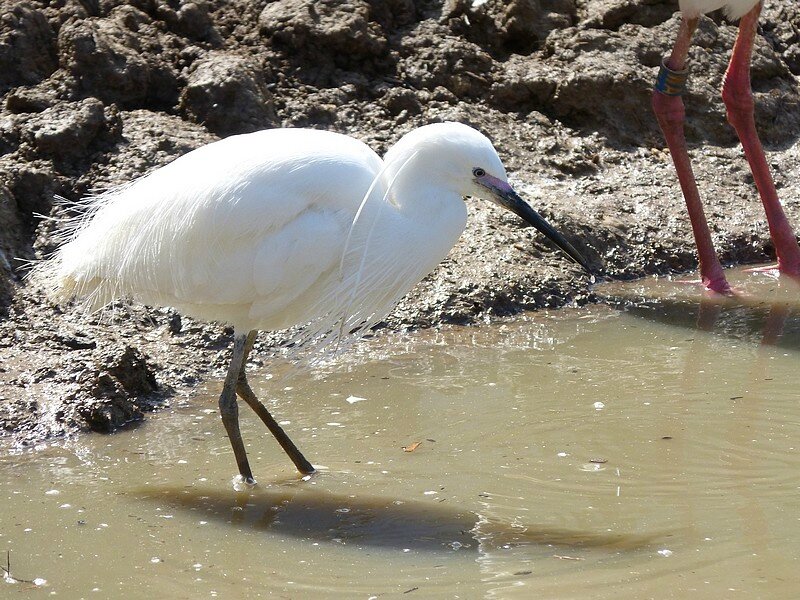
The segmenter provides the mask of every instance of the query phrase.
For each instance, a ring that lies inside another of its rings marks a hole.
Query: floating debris
[[[407,446],[403,446],[402,449],[405,452],[413,452],[420,446],[422,442],[421,441],[417,441]]]

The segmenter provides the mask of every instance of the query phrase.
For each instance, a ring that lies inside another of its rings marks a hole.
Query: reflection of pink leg
[[[791,305],[784,303],[775,303],[770,306],[770,310],[764,325],[761,344],[774,346],[777,345],[784,331],[786,323],[792,312]]]
[[[702,283],[710,290],[727,295],[732,293],[714,248],[690,161],[684,134],[685,111],[683,102],[680,95],[668,95],[657,90],[652,97],[653,108],[666,139],[676,170],[686,203],[698,251]],[[665,65],[674,71],[682,71],[685,66],[692,35],[697,25],[697,19],[682,20],[680,31],[672,53]]]
[[[722,304],[719,302],[710,301],[706,298],[702,298],[700,302],[698,315],[696,323],[696,329],[709,332],[713,330],[720,315],[722,310]]]
[[[800,250],[797,240],[780,204],[773,180],[755,127],[754,116],[754,104],[750,83],[750,66],[753,43],[761,7],[760,3],[741,19],[738,36],[725,78],[722,94],[727,110],[728,119],[738,134],[764,206],[769,226],[770,234],[776,250],[779,271],[800,277]]]

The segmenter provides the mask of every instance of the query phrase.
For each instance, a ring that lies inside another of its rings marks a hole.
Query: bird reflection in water
[[[653,279],[634,282],[611,282],[598,289],[605,302],[633,316],[672,326],[711,333],[738,341],[782,348],[800,350],[800,285],[791,278],[783,277],[776,279],[749,280],[742,286],[744,269],[729,270],[734,285],[744,288],[742,292],[732,296],[692,292],[687,286],[676,286],[668,279]]]
[[[693,303],[685,300],[652,300],[633,306],[628,306],[624,309],[631,314],[672,325],[678,325],[695,330],[723,335],[738,340],[756,343],[765,346],[777,346],[783,348],[800,349],[800,314],[795,304],[781,300],[759,303],[742,302],[735,297],[721,298],[702,297]]]
[[[201,513],[207,519],[229,524],[239,529],[251,529],[316,541],[346,544],[358,547],[380,547],[433,552],[459,550],[481,552],[492,549],[527,545],[573,548],[601,548],[611,550],[638,550],[661,541],[672,533],[646,534],[572,530],[532,524],[526,525],[500,520],[463,508],[440,502],[424,502],[375,496],[334,494],[308,485],[301,486],[291,482],[242,492],[210,488],[161,486],[130,491],[135,498]]]

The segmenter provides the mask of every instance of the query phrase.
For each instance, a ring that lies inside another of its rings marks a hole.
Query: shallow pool
[[[10,575],[0,587],[0,596],[227,598],[794,598],[800,585],[800,409],[798,386],[800,326],[796,289],[763,277],[741,276],[750,300],[723,304],[701,299],[695,288],[655,280],[598,288],[610,304],[531,315],[516,322],[385,337],[313,377],[268,378],[268,369],[252,374],[253,386],[320,473],[303,481],[258,419],[243,406],[243,432],[258,486],[249,492],[233,491],[234,460],[216,410],[217,381],[192,398],[175,400],[173,409],[149,417],[141,426],[109,436],[87,435],[20,452],[5,447],[0,454],[0,566],[10,550]]]

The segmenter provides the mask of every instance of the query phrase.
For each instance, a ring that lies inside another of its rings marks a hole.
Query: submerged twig
[[[5,566],[0,566],[5,572],[4,579],[9,583],[28,583],[39,586],[44,580],[37,579],[31,580],[24,579],[11,576],[10,559],[10,550],[7,550],[7,562]]]

